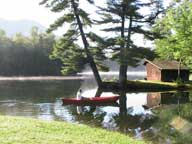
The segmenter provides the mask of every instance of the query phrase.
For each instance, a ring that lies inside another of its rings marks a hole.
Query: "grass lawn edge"
[[[140,140],[136,140],[124,134],[118,133],[120,132],[109,131],[102,129],[98,128],[94,128],[81,124],[73,124],[65,122],[50,121],[46,121],[28,118],[17,117],[7,116],[0,116],[0,138],[1,144],[25,144],[23,143],[32,144],[86,144],[144,144],[148,143]]]

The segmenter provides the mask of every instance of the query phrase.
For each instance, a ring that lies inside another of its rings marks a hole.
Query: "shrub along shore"
[[[146,144],[146,142],[133,139],[126,135],[115,132],[105,130],[97,128],[92,128],[88,126],[80,124],[74,124],[63,122],[49,121],[45,121],[33,119],[16,117],[4,116],[0,116],[0,140],[1,144]]]

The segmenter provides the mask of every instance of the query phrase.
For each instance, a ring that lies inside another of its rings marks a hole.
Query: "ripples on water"
[[[126,100],[125,107],[122,109],[116,106],[103,106],[89,107],[91,106],[78,107],[70,105],[62,106],[61,97],[75,97],[77,90],[81,87],[84,91],[83,95],[87,97],[91,97],[95,95],[96,91],[94,83],[90,79],[84,80],[76,78],[78,79],[74,79],[38,80],[35,81],[31,80],[8,80],[0,81],[0,114],[6,115],[23,116],[46,120],[55,120],[72,122],[77,123],[82,123],[94,126],[101,127],[111,130],[116,130],[139,139],[146,139],[152,141],[155,143],[182,143],[181,139],[185,139],[188,143],[192,143],[191,133],[184,127],[182,128],[178,127],[178,121],[189,124],[188,128],[191,124],[192,120],[192,107],[191,103],[192,99],[192,92],[147,93],[126,93]],[[107,96],[118,95],[111,92],[102,93],[102,96]]]

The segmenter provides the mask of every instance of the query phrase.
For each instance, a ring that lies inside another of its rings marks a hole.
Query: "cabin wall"
[[[178,77],[178,70],[176,69],[160,69],[156,66],[151,63],[147,62],[143,64],[147,65],[146,66],[147,76],[147,80],[155,80],[169,82],[176,81]],[[189,81],[189,74],[190,74],[189,70],[185,69],[181,69],[180,72],[180,77],[182,81]]]
[[[149,63],[146,64],[147,76],[147,80],[159,80],[160,82],[161,78],[161,72],[158,68],[153,65]]]
[[[178,70],[162,70],[161,75],[161,81],[176,81],[178,77]],[[187,70],[181,70],[180,75],[182,81],[189,81],[189,71]]]

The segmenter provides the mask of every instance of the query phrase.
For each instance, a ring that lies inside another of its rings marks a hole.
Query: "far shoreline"
[[[78,80],[89,79],[89,77],[81,76],[0,76],[0,81],[42,81],[46,80],[44,81],[49,80]]]

